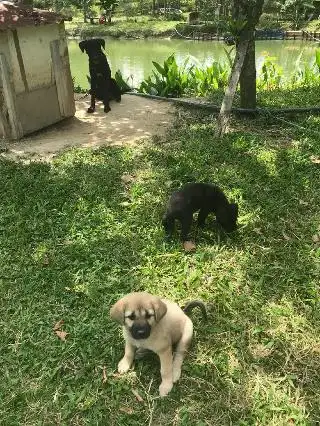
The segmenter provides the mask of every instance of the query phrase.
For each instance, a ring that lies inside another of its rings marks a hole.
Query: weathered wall
[[[59,121],[60,121],[61,117],[57,95],[56,86],[52,85],[51,87],[39,88],[30,92],[24,93],[17,96],[16,102],[17,110],[24,133],[27,134],[50,125]]]
[[[16,93],[19,94],[27,90],[31,90],[46,86],[53,84],[53,78],[52,73],[50,43],[53,40],[60,38],[58,24],[33,27],[24,27],[18,28],[16,32],[10,30],[9,41],[9,46],[11,54],[11,61],[13,73],[13,79]],[[21,52],[20,63],[19,62],[19,51]],[[24,86],[27,81],[27,88]]]
[[[59,121],[66,116],[70,116],[74,114],[73,88],[69,68],[69,62],[66,36],[65,38],[64,23],[39,26],[20,27],[14,30],[0,32],[0,53],[5,53],[12,82],[16,106],[16,114],[24,134],[37,130]],[[51,42],[55,40],[60,40],[57,56],[61,64],[59,97],[57,92],[56,79],[52,62],[52,55]],[[5,120],[1,112],[4,102],[1,92],[1,76],[0,79],[0,138],[4,133],[3,124]],[[62,109],[61,96],[67,108]]]

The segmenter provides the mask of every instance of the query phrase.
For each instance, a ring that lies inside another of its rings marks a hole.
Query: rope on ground
[[[169,98],[161,96],[147,94],[135,92],[126,92],[126,94],[131,95],[137,96],[144,97],[157,100],[164,101],[197,108],[201,108],[219,112],[221,106],[215,105],[209,102],[200,102],[179,98]],[[320,113],[320,106],[318,107],[308,107],[286,108],[276,108],[272,109],[262,108],[251,109],[241,108],[232,108],[232,112],[247,114],[262,114],[269,111],[276,114],[283,113],[303,113],[307,112],[316,113]]]
[[[232,108],[232,112],[243,114],[263,115],[268,117],[279,121],[296,128],[307,133],[312,133],[316,135],[320,138],[320,132],[301,126],[293,122],[277,116],[276,114],[287,113],[320,113],[320,107],[302,107],[300,108],[289,108],[275,109],[260,108],[254,109],[236,108]],[[162,101],[173,103],[180,105],[193,107],[218,112],[220,111],[220,106],[215,105],[208,102],[200,102],[183,99],[173,98],[168,98],[160,96],[146,94],[134,92],[127,92],[126,94],[139,96]]]
[[[311,133],[318,136],[320,139],[320,132],[304,127],[293,122],[280,117],[274,116],[273,116],[271,111],[270,110],[266,110],[266,116],[267,114],[270,118],[272,115],[272,118],[276,120],[291,126],[296,128],[306,133]]]

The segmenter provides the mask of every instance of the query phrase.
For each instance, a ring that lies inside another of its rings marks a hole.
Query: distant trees
[[[281,7],[281,13],[289,20],[293,23],[295,28],[299,28],[301,23],[305,20],[308,14],[312,13],[315,8],[313,0],[283,0]]]
[[[99,2],[95,3],[100,7],[103,12],[103,14],[106,18],[109,23],[111,23],[112,17],[112,15],[115,9],[118,5],[119,4],[118,0],[99,0]]]
[[[64,10],[70,8],[75,8],[83,12],[85,21],[91,9],[103,2],[102,9],[104,10],[109,22],[116,6],[123,12],[125,16],[144,15],[150,14],[155,15],[160,8],[166,10],[172,8],[181,9],[185,12],[193,10],[199,12],[199,16],[204,21],[218,22],[224,23],[233,15],[235,10],[239,10],[240,5],[251,5],[251,0],[238,1],[234,2],[230,0],[128,0],[34,0],[34,6],[41,8],[52,9],[56,11]],[[303,22],[314,14],[317,10],[314,4],[319,4],[319,0],[265,0],[264,8],[264,12],[287,21],[291,21],[294,28],[299,28]],[[32,2],[32,0],[15,0],[17,1]]]
[[[281,17],[283,20],[290,21],[295,29],[298,29],[305,20],[312,16],[315,10],[315,0],[266,0],[265,2],[264,11],[271,14],[274,14]]]

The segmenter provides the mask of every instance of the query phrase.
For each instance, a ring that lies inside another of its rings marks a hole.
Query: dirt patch
[[[138,96],[124,95],[121,103],[111,102],[111,111],[107,115],[103,111],[103,105],[99,102],[95,113],[89,115],[86,111],[89,105],[89,96],[85,97],[77,95],[75,117],[63,121],[31,135],[17,142],[6,143],[3,155],[14,159],[31,157],[50,159],[62,150],[73,147],[94,147],[120,145],[131,145],[144,138],[164,134],[172,122],[174,107],[166,102],[146,99]]]

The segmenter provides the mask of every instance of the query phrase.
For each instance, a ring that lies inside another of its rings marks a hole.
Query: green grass
[[[177,24],[177,21],[152,20],[142,19],[137,19],[137,23],[133,19],[127,20],[121,20],[119,19],[114,21],[111,25],[94,25],[76,22],[65,22],[66,31],[69,36],[80,36],[81,38],[97,36],[105,37],[106,36],[110,36],[116,38],[135,38],[158,37],[168,37],[172,35]]]
[[[319,87],[318,85],[312,85],[308,86],[304,86],[292,88],[280,88],[269,90],[263,90],[261,89],[257,91],[257,106],[261,108],[271,108],[292,107],[314,107],[319,106],[319,99],[318,95]],[[209,101],[216,105],[220,105],[224,96],[224,92],[221,88],[213,92],[208,98]],[[238,90],[235,95],[234,106],[236,107],[240,107],[240,93]]]
[[[228,425],[311,425],[320,423],[319,247],[311,239],[319,230],[320,211],[319,200],[320,175],[319,165],[311,160],[320,156],[319,117],[304,117],[297,123],[307,129],[300,130],[272,119],[233,121],[233,132],[221,140],[215,140],[212,117],[180,112],[175,130],[164,139],[157,138],[134,148],[116,147],[95,150],[79,149],[64,153],[51,163],[0,161],[1,180],[0,199],[0,310],[1,326],[0,361],[2,376],[0,384],[0,423],[4,425],[177,425],[181,426]],[[121,377],[114,373],[123,352],[123,343],[119,327],[110,321],[108,314],[111,304],[128,291],[142,289],[167,297],[181,303],[194,298],[204,299],[209,305],[209,321],[205,324],[194,311],[195,336],[193,346],[184,364],[182,377],[168,398],[161,400],[157,397],[160,379],[158,360],[150,359],[138,362],[132,372]],[[165,245],[160,222],[166,199],[173,189],[190,180],[216,181],[240,206],[239,230],[234,235],[226,236],[216,230],[211,218],[205,230],[197,235],[197,251],[191,255],[184,254],[178,241]],[[53,333],[53,325],[62,318],[68,336],[64,343]],[[138,403],[131,389],[136,389],[144,400]],[[103,367],[108,379],[103,382]]]

